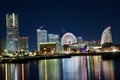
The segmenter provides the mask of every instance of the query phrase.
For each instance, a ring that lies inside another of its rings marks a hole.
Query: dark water
[[[100,56],[78,56],[74,57],[61,59],[51,59],[36,61],[31,62],[24,64],[12,64],[14,63],[8,64],[0,64],[0,80],[120,80],[120,60],[107,60],[103,61]]]

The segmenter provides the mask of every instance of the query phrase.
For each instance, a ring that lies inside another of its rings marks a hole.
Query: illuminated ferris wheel
[[[101,45],[105,43],[112,43],[112,38],[111,31],[111,27],[110,26],[108,27],[103,31],[101,39]]]
[[[71,33],[66,33],[62,36],[61,41],[62,46],[66,44],[70,44],[77,43],[77,40],[75,36]]]

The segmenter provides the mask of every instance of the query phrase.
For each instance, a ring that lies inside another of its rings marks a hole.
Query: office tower
[[[49,43],[50,42],[55,42],[59,41],[59,35],[57,34],[48,34]]]
[[[6,41],[6,45],[7,53],[13,53],[19,50],[19,44],[18,46],[19,39],[18,41],[19,36],[18,27],[18,15],[17,15],[14,13],[10,14],[6,14],[6,24],[7,34],[6,38],[7,36]]]
[[[19,37],[19,46],[20,50],[27,52],[28,50],[28,37]]]
[[[101,46],[106,43],[112,43],[112,39],[111,28],[109,25],[107,28],[106,27],[102,34],[101,39]]]
[[[37,48],[39,52],[40,48],[40,43],[48,42],[47,41],[47,30],[45,30],[37,29]]]

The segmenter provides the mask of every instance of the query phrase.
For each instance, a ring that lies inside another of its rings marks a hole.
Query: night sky
[[[89,0],[0,0],[0,37],[5,37],[6,35],[6,13],[10,13],[8,14],[14,13],[18,14],[19,26],[19,32],[20,36],[28,36],[29,38],[29,46],[30,50],[33,50],[37,48],[36,30],[37,29],[42,26],[44,26],[43,29],[45,29],[49,32],[47,33],[53,33],[58,34],[61,36],[66,32],[71,32],[76,36],[83,36],[81,37],[85,40],[99,40],[101,39],[101,35],[104,29],[109,25],[111,26],[111,29],[114,43],[120,43],[120,1],[118,0],[117,1],[113,0]]]

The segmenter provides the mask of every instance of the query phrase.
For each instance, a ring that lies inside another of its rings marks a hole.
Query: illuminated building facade
[[[49,43],[50,42],[54,42],[59,41],[59,35],[55,34],[48,34]]]
[[[84,43],[88,46],[95,47],[96,46],[100,46],[101,44],[100,45],[100,40],[94,40],[90,41],[84,41]]]
[[[101,43],[100,45],[101,41],[99,40],[92,40],[90,41],[84,41],[85,45],[86,44],[88,52],[90,50],[91,51],[95,50],[92,48],[98,48],[96,47],[101,48]]]
[[[19,44],[18,46],[19,41],[19,37],[18,24],[18,15],[17,15],[14,13],[10,14],[6,14],[6,23],[7,33],[6,44],[6,48],[8,53],[12,53],[18,51],[19,49]]]
[[[69,33],[66,33],[62,36],[61,41],[62,46],[68,44],[78,43],[77,42],[77,40],[75,36],[74,35],[74,34],[67,32]]]
[[[37,46],[38,52],[40,49],[40,45],[39,47],[40,43],[47,42],[47,30],[45,30],[37,29]]]
[[[62,50],[62,46],[61,46],[60,42],[47,42],[43,43],[40,43],[40,50],[42,54],[51,54],[60,52]]]
[[[76,37],[78,45],[79,44],[83,43],[83,40],[81,36],[80,37]]]
[[[6,42],[5,38],[0,38],[0,55],[5,49]]]
[[[101,46],[106,43],[112,43],[112,39],[111,28],[109,25],[103,32],[101,38]]]
[[[28,52],[28,37],[19,37],[19,46],[20,50],[22,50],[26,52],[27,50]]]

